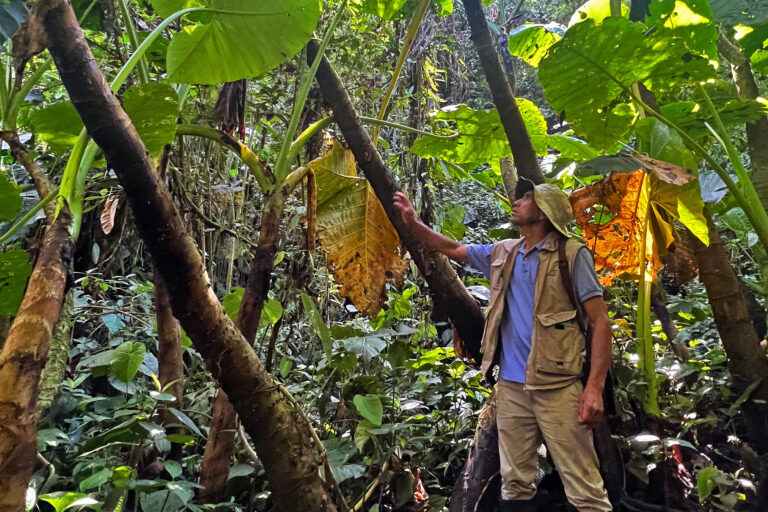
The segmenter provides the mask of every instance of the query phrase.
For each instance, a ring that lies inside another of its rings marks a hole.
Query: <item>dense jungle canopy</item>
[[[768,360],[766,354],[768,276],[768,1],[759,0],[364,0],[0,0],[0,511],[418,511],[493,511],[500,496],[493,388],[477,367],[489,283],[480,273],[438,255],[407,229],[391,199],[398,189],[407,193],[425,224],[461,243],[489,243],[519,236],[507,218],[517,179],[554,183],[569,195],[576,219],[570,229],[592,252],[612,322],[613,362],[607,419],[594,433],[607,487],[616,511],[768,510]],[[541,451],[537,510],[569,510],[556,469]]]

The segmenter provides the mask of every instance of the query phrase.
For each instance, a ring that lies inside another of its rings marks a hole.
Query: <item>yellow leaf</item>
[[[341,294],[349,298],[358,310],[368,316],[373,316],[380,310],[386,298],[386,283],[401,284],[406,266],[399,238],[371,187],[365,179],[357,176],[356,166],[353,154],[337,141],[325,156],[310,162],[309,167],[314,171],[317,187],[317,234],[321,245],[328,255],[328,265],[341,285]]]

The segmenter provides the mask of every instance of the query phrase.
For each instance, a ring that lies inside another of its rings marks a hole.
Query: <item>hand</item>
[[[578,401],[578,412],[580,424],[586,424],[589,428],[593,428],[603,420],[604,408],[602,391],[594,387],[587,385],[582,392]]]
[[[416,223],[416,213],[412,205],[404,193],[397,191],[393,197],[393,202],[396,208],[400,211],[402,220],[407,226],[411,226]]]

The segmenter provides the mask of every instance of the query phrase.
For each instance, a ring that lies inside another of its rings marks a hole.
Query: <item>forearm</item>
[[[428,247],[444,255],[453,260],[463,264],[468,262],[466,246],[448,237],[436,232],[420,221],[416,221],[410,225],[412,230],[417,238]]]
[[[587,387],[594,387],[602,392],[604,387],[607,373],[611,365],[611,359],[612,355],[611,348],[612,337],[609,322],[601,319],[593,325],[593,333],[591,343],[590,373],[588,377]]]

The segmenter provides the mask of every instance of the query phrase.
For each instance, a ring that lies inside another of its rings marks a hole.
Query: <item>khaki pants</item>
[[[599,470],[599,464],[593,444],[592,431],[578,421],[578,398],[583,388],[578,381],[566,387],[552,390],[523,390],[523,384],[500,380],[496,387],[497,397],[497,420],[499,436],[500,471],[502,479],[502,499],[527,500],[535,497],[536,489],[533,483],[538,468],[537,449],[543,439],[560,474],[568,500],[581,512],[608,512],[612,510]]]

